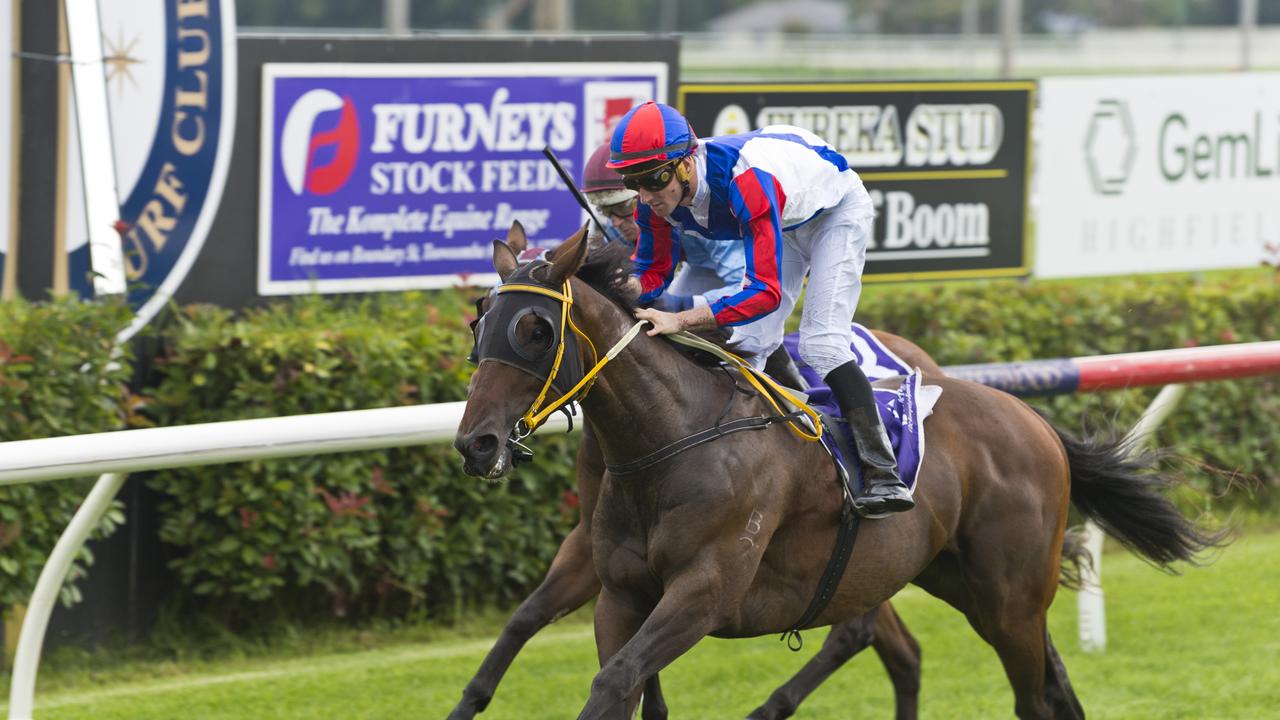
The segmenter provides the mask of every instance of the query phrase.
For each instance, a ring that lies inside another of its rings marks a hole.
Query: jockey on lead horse
[[[642,304],[660,296],[670,283],[681,254],[680,237],[687,232],[713,241],[741,242],[746,258],[746,273],[739,292],[675,312],[643,307],[635,315],[653,325],[649,335],[732,326],[731,344],[759,364],[781,345],[787,320],[810,275],[800,328],[800,357],[826,381],[847,420],[864,467],[864,490],[854,501],[855,510],[870,518],[910,509],[915,504],[898,474],[892,446],[874,402],[872,389],[850,349],[853,338],[850,325],[860,293],[866,248],[874,222],[874,206],[861,180],[841,155],[816,135],[795,126],[773,125],[749,133],[698,140],[686,118],[669,105],[649,102],[629,110],[613,131],[608,166],[622,174],[624,185],[640,194],[636,218],[640,229],[632,287]]]

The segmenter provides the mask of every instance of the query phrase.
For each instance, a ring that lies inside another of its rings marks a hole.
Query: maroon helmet
[[[625,188],[620,173],[607,167],[610,151],[609,142],[604,142],[593,152],[584,169],[582,190],[593,204],[604,207],[618,204],[637,197],[637,192]]]

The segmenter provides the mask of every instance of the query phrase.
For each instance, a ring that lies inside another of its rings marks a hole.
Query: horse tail
[[[1197,564],[1197,556],[1204,550],[1225,546],[1232,538],[1229,529],[1209,534],[1187,519],[1160,490],[1173,485],[1172,480],[1159,474],[1154,468],[1162,453],[1137,453],[1126,440],[1075,439],[1055,426],[1056,431],[1067,453],[1071,478],[1071,500],[1084,515],[1093,520],[1107,533],[1138,554],[1159,567],[1172,572],[1172,563],[1179,561]]]
[[[1059,584],[1066,589],[1079,591],[1083,588],[1087,570],[1093,569],[1093,558],[1085,541],[1083,525],[1068,529],[1064,536],[1061,554],[1061,566]]]

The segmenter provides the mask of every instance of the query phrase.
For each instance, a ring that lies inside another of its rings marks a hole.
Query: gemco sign
[[[1037,156],[1038,217],[1035,270],[1038,276],[1051,277],[1196,270],[1257,266],[1262,259],[1264,246],[1280,240],[1280,74],[1248,74],[1128,78],[1052,78],[1042,81]]]
[[[772,124],[794,125],[809,129],[832,144],[862,177],[877,208],[875,232],[867,253],[867,274],[874,279],[926,277],[985,277],[1026,274],[1025,232],[1029,120],[1034,82],[909,82],[842,84],[837,83],[681,85],[678,100],[697,133],[721,135],[753,130]]]
[[[470,280],[492,280],[491,242],[519,219],[535,245],[550,245],[572,234],[583,222],[582,212],[542,152],[549,146],[574,177],[620,117],[636,103],[666,96],[666,63],[531,63],[516,64],[265,64],[264,71],[258,289],[260,293],[336,292],[443,287]]]

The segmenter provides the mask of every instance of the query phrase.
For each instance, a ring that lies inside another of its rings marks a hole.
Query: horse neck
[[[730,383],[721,376],[688,360],[664,339],[649,337],[642,332],[600,372],[593,388],[581,402],[587,421],[592,425],[607,460],[617,462],[634,459],[712,424],[733,392]],[[585,283],[574,280],[575,307],[579,313],[579,326],[591,339],[601,356],[616,344],[635,323],[635,319]]]

